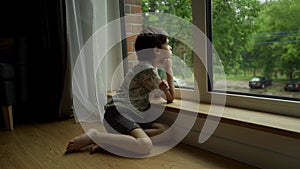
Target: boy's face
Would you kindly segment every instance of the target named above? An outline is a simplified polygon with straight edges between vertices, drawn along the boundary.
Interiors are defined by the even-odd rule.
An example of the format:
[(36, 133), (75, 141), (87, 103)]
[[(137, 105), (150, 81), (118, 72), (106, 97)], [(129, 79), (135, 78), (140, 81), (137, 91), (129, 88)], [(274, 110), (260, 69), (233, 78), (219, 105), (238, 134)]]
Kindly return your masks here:
[(157, 57), (160, 57), (160, 59), (170, 59), (172, 54), (172, 48), (169, 44), (169, 39), (167, 39), (165, 43), (162, 45), (162, 49), (158, 49), (160, 50), (160, 55)]
[(167, 39), (165, 43), (162, 45), (162, 49), (166, 50), (170, 52), (171, 52), (172, 48), (169, 44), (169, 39)]
[(155, 66), (160, 65), (163, 61), (165, 59), (170, 59), (172, 55), (172, 48), (173, 47), (169, 46), (169, 39), (167, 39), (167, 41), (163, 44), (161, 49), (157, 48), (153, 49), (157, 52), (155, 52), (155, 57), (153, 61), (152, 61)]

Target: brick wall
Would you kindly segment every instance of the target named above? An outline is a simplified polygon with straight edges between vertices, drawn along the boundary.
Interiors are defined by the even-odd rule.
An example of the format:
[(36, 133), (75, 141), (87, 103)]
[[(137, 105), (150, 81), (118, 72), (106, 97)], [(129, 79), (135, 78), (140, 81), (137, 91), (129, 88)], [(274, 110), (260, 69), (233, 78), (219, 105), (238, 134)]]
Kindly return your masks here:
[(141, 7), (142, 3), (141, 0), (125, 0), (125, 6), (126, 26), (127, 41), (128, 59), (128, 68), (130, 68), (135, 64), (137, 63), (137, 58), (134, 52), (134, 44), (136, 37), (141, 30), (142, 30), (142, 17), (141, 15), (142, 11)]

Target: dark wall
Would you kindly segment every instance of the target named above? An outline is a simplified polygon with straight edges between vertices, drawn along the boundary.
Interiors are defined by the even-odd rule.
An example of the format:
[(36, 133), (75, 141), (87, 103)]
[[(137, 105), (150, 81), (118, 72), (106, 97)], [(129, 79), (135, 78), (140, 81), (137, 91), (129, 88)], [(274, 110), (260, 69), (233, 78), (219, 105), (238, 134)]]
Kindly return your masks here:
[(62, 18), (64, 18), (60, 8), (60, 0), (33, 0), (29, 1), (0, 1), (0, 38), (13, 38), (15, 42), (14, 45), (14, 49), (16, 54), (15, 65), (19, 76), (17, 82), (18, 86), (18, 101), (14, 107), (14, 114), (15, 122), (31, 121), (37, 119), (58, 118), (58, 113), (59, 103), (61, 96), (63, 85), (63, 78), (65, 54), (65, 31)]

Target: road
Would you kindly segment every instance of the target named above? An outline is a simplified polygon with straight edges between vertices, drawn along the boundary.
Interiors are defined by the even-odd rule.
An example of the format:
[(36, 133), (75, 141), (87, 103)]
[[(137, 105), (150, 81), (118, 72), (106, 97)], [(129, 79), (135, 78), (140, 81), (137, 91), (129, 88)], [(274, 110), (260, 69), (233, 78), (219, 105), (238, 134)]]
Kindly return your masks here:
[(222, 81), (216, 81), (214, 85), (214, 88), (217, 89), (221, 89), (221, 90), (226, 88), (227, 91), (239, 92), (246, 93), (261, 94), (266, 95), (279, 96), (295, 98), (300, 98), (300, 92), (294, 91), (284, 91), (283, 86), (284, 84), (276, 82), (273, 82), (271, 86), (268, 86), (263, 89), (253, 89), (249, 88), (248, 83), (248, 81), (233, 81), (227, 80), (226, 82)]

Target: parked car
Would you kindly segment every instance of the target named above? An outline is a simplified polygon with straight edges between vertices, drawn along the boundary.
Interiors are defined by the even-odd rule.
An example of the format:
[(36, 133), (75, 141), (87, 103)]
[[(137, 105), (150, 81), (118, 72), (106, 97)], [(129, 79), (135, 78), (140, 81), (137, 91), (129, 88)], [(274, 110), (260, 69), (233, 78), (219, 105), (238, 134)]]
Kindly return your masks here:
[(267, 86), (272, 85), (272, 80), (268, 78), (264, 77), (256, 76), (257, 77), (253, 77), (249, 82), (249, 87), (252, 88), (262, 88), (262, 89), (266, 87)]
[(187, 84), (185, 80), (179, 78), (173, 77), (174, 81), (174, 86), (177, 87), (187, 86)]
[(285, 83), (284, 88), (285, 91), (296, 91), (300, 92), (300, 79), (293, 79), (295, 80), (290, 80)]

